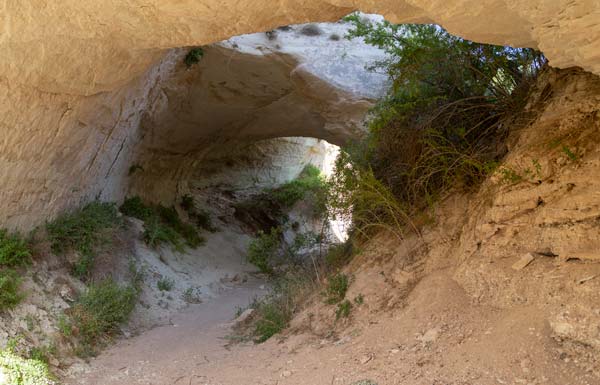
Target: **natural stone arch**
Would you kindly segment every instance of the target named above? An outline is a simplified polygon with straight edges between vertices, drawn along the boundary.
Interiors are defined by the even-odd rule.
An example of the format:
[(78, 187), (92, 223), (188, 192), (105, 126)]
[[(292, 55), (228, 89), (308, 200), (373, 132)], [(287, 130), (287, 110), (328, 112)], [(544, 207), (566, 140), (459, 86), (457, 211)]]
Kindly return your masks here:
[(0, 16), (4, 29), (0, 43), (3, 59), (0, 63), (0, 76), (9, 79), (11, 83), (27, 85), (50, 92), (88, 95), (117, 88), (139, 75), (160, 58), (168, 48), (207, 44), (240, 34), (269, 30), (278, 26), (313, 21), (334, 21), (354, 10), (381, 14), (393, 22), (424, 23), (439, 23), (454, 34), (480, 42), (539, 48), (548, 56), (551, 65), (559, 67), (578, 66), (600, 74), (600, 50), (597, 43), (600, 39), (600, 3), (594, 0), (560, 1), (535, 0), (526, 2), (515, 0), (285, 0), (276, 2), (265, 0), (240, 1), (234, 0), (181, 1), (139, 0), (110, 0), (101, 2), (68, 0), (53, 4), (31, 0), (6, 2)]

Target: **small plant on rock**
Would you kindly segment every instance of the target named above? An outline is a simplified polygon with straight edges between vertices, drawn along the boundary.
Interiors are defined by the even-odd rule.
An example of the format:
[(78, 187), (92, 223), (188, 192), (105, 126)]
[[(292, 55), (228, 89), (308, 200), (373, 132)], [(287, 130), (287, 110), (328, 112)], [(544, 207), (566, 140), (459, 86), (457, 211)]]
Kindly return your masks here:
[(332, 276), (328, 279), (328, 284), (326, 290), (326, 303), (330, 304), (334, 304), (338, 303), (343, 300), (344, 300), (349, 284), (348, 276), (342, 273), (339, 273)]
[(157, 282), (157, 286), (160, 291), (170, 291), (173, 289), (174, 285), (174, 281), (170, 279), (166, 278), (162, 278)]
[(188, 68), (190, 68), (194, 65), (200, 62), (201, 59), (204, 55), (204, 50), (200, 47), (196, 47), (189, 50), (184, 59), (184, 62), (187, 67)]

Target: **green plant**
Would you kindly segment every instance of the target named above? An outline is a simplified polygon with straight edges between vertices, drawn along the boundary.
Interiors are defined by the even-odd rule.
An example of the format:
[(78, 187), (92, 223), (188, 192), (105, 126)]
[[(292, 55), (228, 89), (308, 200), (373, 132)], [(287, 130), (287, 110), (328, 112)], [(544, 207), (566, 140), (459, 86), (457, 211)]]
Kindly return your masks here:
[(381, 100), (373, 110), (369, 124), (369, 133), (360, 143), (352, 144), (342, 153), (336, 169), (334, 187), (338, 207), (345, 208), (344, 214), (355, 216), (355, 228), (360, 231), (371, 225), (418, 230), (412, 220), (453, 188), (474, 189), (493, 170), (493, 166), (503, 155), (499, 142), (507, 136), (506, 128), (524, 116), (524, 107), (529, 90), (546, 61), (541, 53), (528, 49), (517, 49), (476, 43), (453, 36), (440, 27), (431, 25), (396, 25), (388, 22), (372, 23), (358, 14), (353, 14), (344, 19), (353, 26), (346, 38), (358, 37), (388, 52), (388, 59), (374, 64), (372, 68), (385, 71), (392, 80), (392, 85), (386, 97)]
[(184, 59), (184, 61), (185, 65), (189, 68), (196, 64), (200, 62), (201, 59), (204, 55), (204, 51), (201, 47), (197, 47), (189, 50)]
[(17, 233), (9, 234), (7, 229), (0, 229), (0, 266), (12, 267), (16, 267), (28, 265), (31, 260), (31, 251), (26, 241)]
[(353, 306), (352, 304), (349, 300), (345, 300), (340, 303), (337, 304), (336, 315), (336, 320), (340, 319), (341, 318), (345, 318), (349, 317), (351, 311)]
[(3, 384), (18, 385), (55, 385), (56, 383), (53, 379), (45, 363), (36, 359), (25, 359), (9, 349), (0, 351), (0, 373), (3, 375), (1, 379)]
[(121, 286), (109, 279), (90, 285), (69, 311), (70, 319), (70, 332), (62, 334), (76, 334), (83, 347), (80, 351), (86, 354), (93, 352), (95, 347), (101, 339), (109, 336), (118, 331), (118, 326), (128, 320), (130, 314), (133, 310), (138, 294), (133, 286)]
[(510, 185), (508, 184), (513, 184), (521, 182), (524, 178), (514, 170), (511, 168), (507, 167), (503, 167), (498, 170), (498, 171), (500, 175), (500, 183)]
[(146, 243), (152, 247), (157, 247), (164, 243), (171, 244), (176, 251), (183, 251), (183, 247), (180, 235), (175, 230), (161, 222), (159, 218), (153, 217), (144, 223), (144, 227), (143, 238)]
[(145, 221), (151, 218), (155, 214), (152, 208), (144, 203), (142, 199), (138, 196), (134, 196), (132, 197), (126, 198), (122, 205), (120, 206), (119, 210), (125, 215), (139, 219)]
[(331, 245), (328, 249), (325, 255), (325, 263), (327, 267), (331, 270), (339, 269), (348, 263), (352, 257), (353, 253), (353, 242), (349, 240), (343, 243)]
[(53, 343), (49, 344), (31, 348), (29, 354), (29, 358), (35, 360), (48, 364), (51, 356), (55, 355), (57, 350), (56, 346)]
[(0, 311), (13, 308), (20, 303), (24, 296), (20, 293), (19, 289), (21, 284), (21, 279), (16, 271), (9, 269), (0, 270)]
[(269, 233), (259, 232), (257, 237), (251, 241), (248, 250), (248, 261), (257, 267), (262, 273), (273, 274), (274, 270), (271, 264), (272, 259), (277, 255), (280, 247), (280, 237), (282, 232), (280, 228), (272, 228)]
[[(319, 169), (309, 163), (302, 171), (298, 178), (286, 183), (279, 187), (270, 191), (269, 195), (283, 207), (288, 208), (292, 207), (297, 202), (305, 198), (309, 199), (313, 202), (315, 215), (323, 215), (326, 209), (328, 190), (328, 186)], [(309, 193), (310, 197), (306, 198)]]
[(61, 254), (69, 250), (74, 250), (79, 253), (80, 257), (79, 261), (75, 263), (72, 269), (72, 273), (81, 279), (88, 278), (93, 266), (96, 248), (103, 243), (109, 242), (114, 231), (121, 223), (115, 205), (111, 203), (95, 201), (86, 205), (82, 208), (70, 213), (63, 214), (53, 221), (45, 224), (52, 249), (56, 254)]
[(362, 294), (358, 294), (354, 299), (354, 303), (357, 305), (362, 305), (364, 302), (364, 298)]
[(332, 276), (328, 279), (328, 283), (326, 289), (326, 303), (330, 304), (334, 304), (338, 303), (343, 300), (344, 300), (349, 284), (348, 276), (342, 273), (339, 273)]
[(173, 289), (174, 285), (174, 281), (170, 279), (166, 278), (161, 278), (157, 283), (157, 288), (161, 291), (170, 291)]
[(254, 328), (255, 342), (260, 343), (264, 342), (274, 335), (278, 333), (284, 329), (289, 321), (290, 315), (286, 312), (284, 308), (275, 303), (265, 303), (260, 306), (260, 316), (255, 323)]
[(129, 177), (138, 171), (142, 171), (144, 170), (142, 166), (138, 164), (133, 164), (129, 167), (128, 172)]
[(571, 161), (577, 161), (579, 158), (570, 148), (565, 145), (564, 144), (561, 148), (562, 152), (566, 154)]

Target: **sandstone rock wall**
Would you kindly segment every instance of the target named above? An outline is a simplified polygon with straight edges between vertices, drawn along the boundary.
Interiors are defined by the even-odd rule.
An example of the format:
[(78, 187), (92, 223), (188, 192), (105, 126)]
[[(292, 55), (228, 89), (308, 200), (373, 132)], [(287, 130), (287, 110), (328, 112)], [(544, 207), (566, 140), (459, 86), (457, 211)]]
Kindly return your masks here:
[[(577, 65), (599, 74), (600, 4), (594, 0), (563, 1), (471, 0), (283, 0), (276, 3), (264, 0), (242, 1), (207, 1), (109, 0), (101, 2), (74, 0), (51, 1), (29, 0), (22, 1), (8, 0), (0, 5), (0, 143), (0, 223), (4, 226), (28, 228), (66, 208), (94, 198), (117, 199), (123, 195), (128, 184), (127, 171), (144, 132), (138, 132), (142, 117), (147, 115), (151, 105), (165, 96), (158, 85), (175, 69), (182, 53), (171, 48), (212, 43), (238, 34), (269, 30), (277, 26), (300, 22), (335, 20), (356, 9), (382, 14), (394, 22), (438, 22), (454, 33), (474, 40), (540, 48), (550, 59), (552, 65), (562, 67)], [(156, 156), (156, 162), (180, 172), (181, 168), (168, 165), (172, 161)], [(178, 157), (177, 162), (185, 162), (190, 159)]]

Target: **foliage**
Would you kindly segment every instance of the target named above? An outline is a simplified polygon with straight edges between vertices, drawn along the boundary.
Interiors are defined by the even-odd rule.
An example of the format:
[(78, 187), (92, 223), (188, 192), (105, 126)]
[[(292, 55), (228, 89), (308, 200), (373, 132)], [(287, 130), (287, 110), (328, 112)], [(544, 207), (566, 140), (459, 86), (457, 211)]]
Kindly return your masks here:
[(288, 208), (292, 207), (298, 201), (304, 199), (310, 200), (313, 204), (315, 208), (315, 215), (322, 215), (326, 211), (326, 207), (328, 191), (328, 186), (319, 169), (314, 166), (309, 164), (302, 171), (298, 178), (286, 183), (279, 187), (270, 191), (271, 197), (283, 207)]
[(286, 328), (292, 318), (298, 311), (311, 292), (315, 290), (317, 284), (312, 271), (306, 269), (301, 266), (295, 266), (273, 280), (273, 288), (271, 294), (260, 300), (255, 300), (251, 307), (255, 310), (255, 314), (252, 326), (252, 335), (256, 343), (261, 343), (267, 340), (274, 335)]
[(193, 197), (189, 195), (184, 195), (181, 200), (181, 207), (187, 212), (189, 217), (198, 227), (210, 232), (216, 232), (217, 228), (213, 225), (212, 220), (208, 211), (202, 209), (198, 209), (195, 204)]
[(119, 210), (125, 215), (139, 219), (145, 221), (154, 215), (153, 209), (149, 206), (147, 206), (139, 196), (133, 196), (125, 199), (124, 203), (120, 206)]
[(2, 380), (2, 384), (21, 385), (48, 385), (57, 384), (53, 380), (46, 364), (40, 360), (34, 359), (28, 359), (21, 357), (10, 349), (0, 350), (0, 372), (3, 375)]
[(184, 59), (184, 62), (188, 69), (189, 68), (196, 64), (200, 62), (201, 58), (204, 56), (204, 52), (202, 48), (201, 47), (197, 47), (189, 50)]
[(352, 304), (349, 300), (345, 300), (340, 303), (338, 303), (336, 311), (336, 320), (340, 319), (341, 318), (345, 318), (349, 317), (351, 311), (353, 306)]
[(343, 300), (344, 300), (349, 284), (348, 276), (342, 273), (339, 273), (332, 276), (328, 279), (328, 284), (326, 288), (326, 303), (330, 304), (334, 304), (338, 303)]
[(31, 251), (26, 241), (17, 233), (9, 234), (7, 229), (0, 229), (0, 266), (12, 267), (16, 267), (28, 265), (31, 260)]
[(77, 335), (83, 347), (81, 352), (92, 353), (96, 345), (104, 338), (116, 333), (120, 324), (128, 320), (130, 314), (133, 310), (137, 297), (137, 291), (131, 286), (121, 286), (110, 279), (90, 285), (70, 310), (70, 330), (68, 334)]
[(23, 298), (23, 295), (19, 291), (21, 280), (18, 274), (14, 270), (8, 269), (0, 270), (0, 311), (7, 309), (10, 309), (18, 305)]
[(56, 253), (61, 254), (69, 250), (74, 250), (79, 253), (80, 259), (72, 268), (72, 273), (81, 279), (88, 278), (93, 267), (96, 248), (101, 244), (109, 241), (113, 231), (121, 222), (114, 204), (95, 201), (73, 212), (64, 214), (53, 221), (46, 224), (47, 231), (52, 249)]
[(126, 199), (119, 209), (124, 214), (144, 221), (144, 230), (143, 237), (146, 243), (152, 247), (156, 247), (164, 243), (171, 244), (177, 251), (183, 251), (183, 242), (192, 248), (196, 248), (204, 244), (205, 240), (198, 233), (195, 227), (188, 223), (183, 222), (174, 207), (166, 207), (162, 205), (146, 205), (139, 196), (134, 196)]
[(161, 291), (170, 291), (173, 289), (174, 285), (174, 281), (170, 279), (166, 278), (161, 278), (157, 283), (157, 288)]
[(264, 342), (274, 335), (283, 330), (287, 325), (291, 316), (287, 313), (286, 308), (279, 306), (277, 302), (264, 302), (259, 308), (260, 314), (260, 318), (256, 321), (255, 326), (254, 333), (256, 337), (254, 342), (259, 343)]
[(259, 231), (258, 236), (254, 239), (251, 242), (248, 249), (248, 261), (260, 269), (260, 271), (266, 274), (273, 274), (273, 268), (271, 264), (272, 259), (275, 258), (280, 247), (280, 238), (282, 232), (280, 228), (272, 228), (270, 232), (266, 233), (262, 231)]
[(353, 251), (353, 244), (351, 240), (349, 240), (343, 243), (331, 245), (328, 249), (324, 259), (327, 268), (331, 270), (339, 269), (348, 263), (352, 257)]
[(428, 207), (450, 189), (456, 187), (472, 189), (493, 170), (502, 154), (498, 143), (506, 137), (507, 119), (515, 119), (523, 110), (529, 88), (546, 61), (540, 53), (530, 49), (517, 49), (476, 43), (453, 36), (438, 26), (430, 25), (395, 25), (385, 21), (374, 24), (354, 13), (345, 19), (353, 26), (346, 38), (362, 37), (368, 43), (387, 51), (389, 59), (375, 63), (371, 69), (386, 72), (392, 81), (390, 90), (374, 109), (369, 124), (369, 135), (361, 142), (349, 146), (339, 157), (333, 184), (336, 195), (335, 208), (347, 215), (351, 213), (356, 219), (355, 227), (359, 230), (374, 224), (399, 228), (413, 225), (408, 218)]

